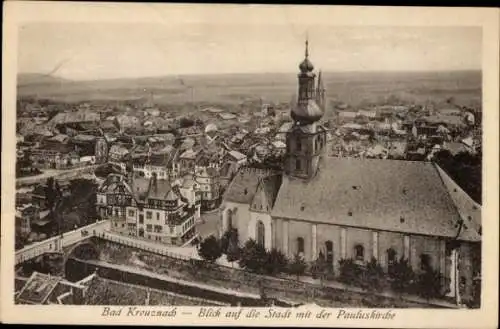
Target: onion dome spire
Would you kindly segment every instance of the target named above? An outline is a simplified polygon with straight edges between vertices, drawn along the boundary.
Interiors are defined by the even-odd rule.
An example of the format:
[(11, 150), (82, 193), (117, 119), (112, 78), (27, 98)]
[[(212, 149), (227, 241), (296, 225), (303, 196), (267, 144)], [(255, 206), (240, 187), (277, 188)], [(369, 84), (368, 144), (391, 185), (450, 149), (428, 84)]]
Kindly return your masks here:
[(308, 42), (308, 38), (306, 38), (305, 45), (305, 56), (304, 60), (300, 63), (299, 67), (300, 71), (304, 73), (308, 72), (312, 72), (314, 70), (314, 66), (313, 65), (309, 59)]

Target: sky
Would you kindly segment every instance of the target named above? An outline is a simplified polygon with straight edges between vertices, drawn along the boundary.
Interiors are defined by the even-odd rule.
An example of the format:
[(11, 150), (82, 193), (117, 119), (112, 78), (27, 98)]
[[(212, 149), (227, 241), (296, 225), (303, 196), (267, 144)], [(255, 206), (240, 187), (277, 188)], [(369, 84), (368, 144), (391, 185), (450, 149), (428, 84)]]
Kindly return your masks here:
[(302, 25), (282, 20), (259, 22), (246, 21), (225, 23), (186, 20), (173, 23), (67, 23), (31, 23), (21, 26), (18, 35), (18, 72), (51, 74), (73, 80), (86, 80), (190, 74), (284, 72), (297, 72), (297, 66), (304, 56), (304, 41), (308, 36), (310, 57), (316, 68), (326, 71), (425, 71), (476, 70), (481, 69), (481, 29), (476, 27), (396, 27), (366, 26)]

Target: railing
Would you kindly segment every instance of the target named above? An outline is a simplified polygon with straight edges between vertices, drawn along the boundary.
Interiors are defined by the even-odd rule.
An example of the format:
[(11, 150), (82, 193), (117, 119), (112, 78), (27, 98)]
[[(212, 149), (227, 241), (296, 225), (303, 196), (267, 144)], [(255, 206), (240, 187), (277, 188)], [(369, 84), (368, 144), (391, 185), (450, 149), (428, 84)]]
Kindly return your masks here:
[(120, 244), (131, 247), (157, 254), (181, 260), (190, 261), (191, 257), (183, 255), (170, 252), (166, 250), (167, 246), (163, 247), (157, 243), (159, 245), (157, 247), (153, 247), (150, 242), (141, 240), (136, 238), (130, 239), (126, 237), (120, 237), (115, 234), (105, 233), (107, 232), (103, 232), (95, 235), (97, 237), (102, 239)]

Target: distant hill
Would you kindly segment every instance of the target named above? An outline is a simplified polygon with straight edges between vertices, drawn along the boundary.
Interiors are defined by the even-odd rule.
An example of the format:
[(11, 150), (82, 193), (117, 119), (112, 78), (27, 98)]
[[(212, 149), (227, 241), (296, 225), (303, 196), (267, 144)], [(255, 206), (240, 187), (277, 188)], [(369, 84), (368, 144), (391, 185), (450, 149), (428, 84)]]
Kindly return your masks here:
[(68, 82), (68, 80), (58, 77), (43, 74), (33, 73), (22, 73), (17, 75), (17, 83), (18, 87), (27, 86), (39, 85), (48, 84), (58, 84)]
[[(192, 75), (89, 81), (76, 81), (66, 80), (55, 77), (33, 74), (20, 74), (18, 82), (18, 97), (31, 96), (69, 102), (88, 101), (109, 101), (147, 99), (152, 93), (155, 104), (176, 104), (188, 102), (210, 102), (236, 104), (244, 101), (262, 98), (267, 102), (288, 102), (297, 89), (297, 73), (260, 73), (256, 74)], [(408, 102), (423, 103), (429, 101), (444, 103), (452, 96), (459, 105), (481, 105), (481, 71), (455, 71), (453, 72), (323, 72), (327, 98), (331, 101), (339, 101), (355, 106), (373, 102), (378, 103), (398, 99)]]

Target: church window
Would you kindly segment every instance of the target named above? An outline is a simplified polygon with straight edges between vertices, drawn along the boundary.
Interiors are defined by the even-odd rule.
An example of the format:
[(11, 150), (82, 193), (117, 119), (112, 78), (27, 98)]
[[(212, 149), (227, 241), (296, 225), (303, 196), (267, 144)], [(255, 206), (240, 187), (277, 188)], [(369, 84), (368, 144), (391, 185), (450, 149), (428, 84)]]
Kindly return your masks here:
[(257, 223), (257, 242), (261, 247), (265, 247), (265, 228), (263, 223), (259, 220)]
[(326, 254), (326, 260), (329, 265), (333, 264), (333, 245), (332, 241), (327, 241), (325, 242)]
[(359, 261), (363, 261), (364, 259), (364, 247), (362, 245), (358, 244), (359, 245), (356, 245), (354, 249), (355, 249), (355, 259)]
[(421, 254), (420, 257), (420, 269), (423, 271), (427, 271), (431, 269), (431, 256), (427, 254)]
[(396, 261), (396, 251), (394, 249), (390, 248), (387, 251), (387, 263), (389, 266), (393, 265)]
[(297, 240), (297, 253), (300, 255), (304, 253), (304, 239), (302, 237), (298, 237)]

